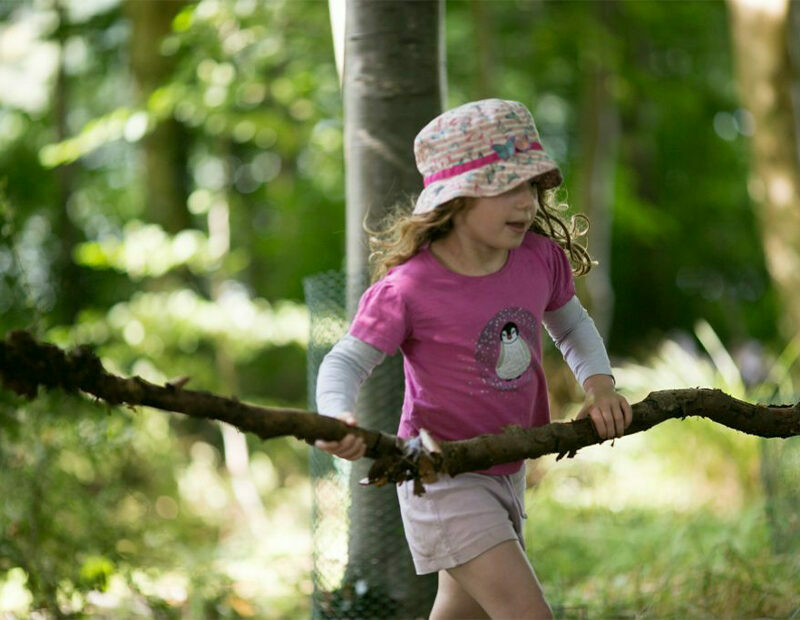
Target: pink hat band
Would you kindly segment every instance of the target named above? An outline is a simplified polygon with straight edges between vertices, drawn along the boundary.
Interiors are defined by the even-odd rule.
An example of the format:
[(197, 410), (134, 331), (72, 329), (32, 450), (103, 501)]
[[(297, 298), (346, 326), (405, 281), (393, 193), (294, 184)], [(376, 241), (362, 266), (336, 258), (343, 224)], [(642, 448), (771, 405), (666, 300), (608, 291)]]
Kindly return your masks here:
[[(484, 166), (489, 164), (508, 159), (512, 154), (535, 150), (544, 150), (540, 142), (532, 142), (527, 148), (519, 148), (515, 146), (513, 139), (509, 139), (506, 145), (493, 145), (494, 152), (492, 154), (439, 171), (424, 178), (423, 183), (425, 187), (437, 181), (447, 179)], [(498, 150), (499, 147), (505, 150)]]

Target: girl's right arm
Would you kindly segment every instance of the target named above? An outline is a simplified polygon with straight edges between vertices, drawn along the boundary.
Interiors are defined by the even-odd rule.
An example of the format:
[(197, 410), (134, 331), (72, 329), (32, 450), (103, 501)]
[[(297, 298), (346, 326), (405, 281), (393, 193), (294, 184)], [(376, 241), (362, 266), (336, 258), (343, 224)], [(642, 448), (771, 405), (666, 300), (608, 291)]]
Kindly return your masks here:
[[(354, 414), (357, 395), (360, 387), (376, 366), (385, 358), (385, 354), (378, 349), (347, 333), (324, 358), (318, 372), (316, 394), (317, 409), (320, 414), (336, 417), (352, 425), (357, 424)], [(354, 460), (362, 457), (366, 449), (363, 440), (349, 433), (343, 440), (327, 442), (321, 440), (315, 441), (315, 447), (345, 459)]]

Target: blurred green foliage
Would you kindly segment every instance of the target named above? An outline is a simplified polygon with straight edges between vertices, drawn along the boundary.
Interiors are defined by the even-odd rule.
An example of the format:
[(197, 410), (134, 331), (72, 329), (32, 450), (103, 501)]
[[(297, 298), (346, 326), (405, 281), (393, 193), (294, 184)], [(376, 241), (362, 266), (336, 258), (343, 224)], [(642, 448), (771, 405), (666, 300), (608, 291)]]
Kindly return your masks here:
[[(0, 333), (24, 326), (61, 345), (91, 344), (111, 371), (162, 381), (186, 374), (192, 388), (231, 393), (251, 402), (304, 406), (307, 316), (302, 300), (302, 277), (342, 266), (344, 241), (342, 110), (325, 1), (202, 0), (184, 5), (158, 49), (174, 61), (172, 74), (140, 103), (130, 67), (131, 24), (120, 0), (62, 0), (58, 2), (0, 3), (0, 66), (16, 81), (0, 90)], [(609, 345), (612, 357), (650, 358), (667, 335), (691, 334), (698, 317), (706, 319), (739, 364), (738, 349), (756, 343), (761, 356), (792, 363), (797, 354), (777, 341), (775, 294), (769, 283), (746, 184), (748, 117), (735, 98), (724, 3), (639, 1), (589, 3), (522, 0), (486, 3), (480, 15), (470, 1), (447, 2), (448, 104), (492, 95), (520, 100), (531, 106), (544, 142), (565, 171), (567, 199), (574, 207), (580, 160), (582, 110), (591, 109), (584, 80), (600, 54), (610, 71), (610, 89), (622, 132), (615, 150), (611, 275), (617, 299)], [(252, 529), (225, 464), (225, 449), (217, 425), (147, 410), (108, 409), (81, 398), (52, 394), (25, 404), (0, 391), (0, 611), (25, 615), (31, 610), (114, 617), (297, 617), (308, 613), (310, 542), (306, 446), (292, 440), (249, 441), (250, 470), (268, 520)], [(572, 531), (557, 531), (533, 558), (545, 583), (554, 583), (556, 604), (591, 604), (592, 614), (726, 615), (732, 603), (749, 597), (754, 614), (789, 613), (786, 584), (796, 567), (765, 555), (754, 445), (700, 425), (690, 441), (652, 440), (664, 468), (704, 451), (703, 471), (737, 497), (737, 515), (638, 507), (613, 514), (584, 506), (570, 513), (559, 499), (535, 499), (532, 529), (591, 519), (590, 546), (577, 546)], [(170, 235), (147, 218), (143, 154), (147, 137), (164, 119), (176, 119), (185, 132), (188, 229)], [(709, 362), (688, 363), (674, 347), (666, 351), (667, 385), (720, 382)], [(676, 550), (643, 570), (636, 559), (668, 538)], [(478, 30), (487, 32), (490, 75), (480, 82)], [(706, 599), (685, 595), (697, 578)], [(741, 596), (723, 597), (732, 582), (741, 585)], [(756, 586), (765, 588), (761, 608), (751, 595)], [(227, 237), (217, 231), (220, 212), (227, 218)], [(717, 556), (725, 540), (742, 542)], [(596, 486), (609, 480), (586, 474)], [(65, 82), (54, 79), (61, 62)], [(656, 379), (639, 369), (653, 389)]]
[(593, 105), (585, 82), (600, 57), (609, 72), (608, 83), (621, 132), (618, 145), (609, 145), (614, 164), (611, 276), (615, 292), (614, 320), (608, 340), (612, 354), (643, 356), (671, 329), (691, 330), (696, 317), (703, 317), (718, 329), (724, 341), (775, 341), (776, 298), (765, 269), (758, 229), (746, 183), (748, 168), (747, 134), (753, 130), (749, 113), (738, 104), (728, 38), (724, 2), (664, 2), (647, 0), (626, 2), (523, 2), (486, 4), (483, 27), (489, 31), (492, 93), (480, 93), (477, 84), (476, 28), (470, 2), (448, 2), (448, 29), (450, 100), (454, 105), (479, 96), (497, 96), (521, 100), (530, 106), (546, 147), (551, 150), (564, 171), (567, 201), (578, 211), (582, 205), (575, 204), (583, 127), (581, 114)]
[[(797, 519), (800, 481), (797, 471), (798, 439), (760, 439), (698, 417), (667, 421), (647, 431), (580, 450), (575, 458), (556, 462), (554, 455), (539, 459), (528, 470), (531, 483), (526, 500), (528, 553), (558, 618), (620, 617), (792, 617), (800, 607), (797, 585), (800, 568), (800, 523)], [(628, 361), (613, 370), (629, 402), (638, 402), (655, 390), (704, 386), (718, 388), (749, 402), (779, 402), (798, 393), (791, 380), (798, 357), (791, 345), (761, 382), (748, 384), (711, 327), (701, 320), (694, 329), (700, 346), (692, 347), (692, 341), (665, 340), (654, 354), (640, 362)], [(567, 415), (574, 416), (579, 405), (574, 404)]]
[(763, 505), (755, 502), (734, 516), (721, 516), (704, 509), (678, 513), (668, 509), (629, 508), (612, 511), (600, 505), (581, 509), (548, 499), (543, 494), (529, 501), (526, 534), (530, 542), (529, 555), (557, 616), (562, 618), (723, 617), (790, 617), (797, 609), (797, 574), (800, 568), (796, 554), (775, 555), (771, 550), (769, 530), (763, 520)]

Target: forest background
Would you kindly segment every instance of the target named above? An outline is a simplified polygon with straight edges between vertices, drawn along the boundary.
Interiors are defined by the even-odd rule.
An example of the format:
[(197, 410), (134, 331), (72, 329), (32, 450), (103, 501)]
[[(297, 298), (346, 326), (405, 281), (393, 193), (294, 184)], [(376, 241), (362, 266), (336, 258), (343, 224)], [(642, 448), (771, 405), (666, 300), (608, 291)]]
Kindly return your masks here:
[[(91, 344), (111, 371), (159, 382), (188, 375), (191, 386), (266, 405), (306, 406), (308, 319), (303, 290), (304, 277), (343, 267), (345, 213), (342, 108), (327, 2), (312, 1), (203, 0), (196, 3), (105, 0), (0, 2), (0, 331), (23, 327), (58, 345)], [(752, 173), (753, 115), (739, 99), (729, 5), (721, 2), (508, 2), (446, 2), (447, 106), (491, 95), (524, 101), (532, 110), (545, 145), (565, 172), (564, 196), (575, 212), (589, 211), (594, 226), (590, 247), (601, 263), (579, 288), (606, 340), (618, 383), (632, 402), (654, 389), (713, 385), (750, 401), (796, 402), (798, 344), (785, 326), (792, 313), (769, 271), (757, 208), (767, 190)], [(308, 446), (291, 438), (260, 443), (227, 427), (150, 410), (113, 409), (56, 393), (26, 404), (2, 391), (0, 402), (0, 612), (155, 617), (299, 617), (309, 614), (313, 564)], [(701, 421), (675, 421), (644, 434), (583, 451), (570, 462), (541, 459), (530, 466), (528, 501), (530, 554), (552, 602), (567, 615), (751, 615), (788, 617), (798, 611), (797, 442), (760, 441)], [(563, 419), (574, 413), (582, 395), (550, 343), (545, 349), (554, 412)], [(787, 26), (800, 42), (800, 9), (792, 2)], [(800, 89), (796, 68), (786, 88)], [(786, 50), (797, 68), (800, 48)]]

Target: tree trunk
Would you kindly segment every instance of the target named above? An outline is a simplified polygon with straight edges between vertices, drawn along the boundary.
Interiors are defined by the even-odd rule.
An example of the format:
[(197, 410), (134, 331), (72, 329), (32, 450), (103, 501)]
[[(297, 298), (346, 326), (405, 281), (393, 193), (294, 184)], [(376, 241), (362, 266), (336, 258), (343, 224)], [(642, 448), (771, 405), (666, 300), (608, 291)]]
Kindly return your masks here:
[[(728, 0), (733, 49), (742, 104), (753, 116), (750, 172), (748, 188), (757, 208), (768, 270), (782, 300), (783, 310), (780, 314), (779, 330), (787, 340), (795, 338), (800, 320), (800, 157), (798, 153), (798, 101), (793, 101), (793, 86), (797, 93), (797, 72), (791, 61), (800, 51), (797, 40), (798, 8), (794, 6), (794, 22), (790, 22), (789, 0), (772, 0), (756, 3), (745, 0)], [(778, 446), (763, 444), (761, 467), (766, 497), (766, 508), (775, 547), (785, 551), (800, 543), (800, 521), (796, 518), (797, 492), (790, 484), (774, 484), (797, 474), (793, 470), (800, 448), (796, 440)]]
[[(80, 232), (71, 219), (68, 212), (68, 202), (73, 190), (75, 171), (75, 162), (60, 165), (55, 171), (56, 201), (57, 213), (54, 224), (60, 245), (57, 261), (54, 267), (56, 284), (58, 289), (57, 320), (64, 324), (70, 324), (74, 322), (83, 302), (86, 285), (80, 269), (73, 259), (73, 249), (80, 240)], [(59, 48), (59, 58), (54, 86), (53, 102), (57, 141), (65, 140), (69, 134), (67, 123), (67, 114), (69, 99), (69, 83), (66, 73), (64, 60), (67, 36), (69, 31), (68, 14), (63, 2), (56, 2), (59, 24), (55, 34)]]
[[(143, 138), (144, 156), (145, 202), (147, 219), (162, 226), (169, 233), (174, 234), (188, 227), (192, 221), (186, 207), (188, 182), (186, 177), (187, 137), (181, 125), (172, 117), (163, 120), (148, 134)], [(130, 47), (131, 67), (138, 87), (140, 104), (145, 104), (152, 92), (168, 80), (173, 66), (173, 60), (161, 53), (161, 43), (171, 30), (172, 20), (185, 3), (181, 0), (159, 1), (126, 0), (125, 11), (132, 24)]]
[(476, 91), (478, 100), (495, 96), (495, 90), (493, 78), (496, 72), (494, 67), (491, 40), (491, 30), (490, 13), (485, 0), (472, 0), (471, 5), (471, 13), (474, 36), (474, 47), (476, 66)]
[[(368, 280), (368, 249), (362, 224), (375, 228), (391, 206), (421, 191), (421, 178), (415, 166), (412, 141), (418, 131), (442, 110), (444, 53), (440, 36), (445, 11), (441, 0), (409, 2), (401, 0), (372, 1), (356, 0), (346, 3), (343, 90), (344, 101), (347, 214), (347, 316), (352, 316)], [(418, 578), (414, 573), (403, 532), (395, 490), (390, 486), (377, 491), (364, 489), (357, 482), (368, 475), (368, 462), (354, 462), (351, 471), (351, 498), (347, 582), (365, 584), (370, 591), (384, 592), (399, 605), (398, 616), (419, 616), (428, 614), (436, 586), (435, 577)], [(403, 393), (402, 359), (398, 354), (377, 368), (361, 390), (356, 415), (360, 424), (394, 433), (398, 425)]]
[[(791, 2), (789, 9), (789, 33), (788, 37), (791, 67), (792, 81), (792, 96), (793, 100), (796, 131), (796, 135), (800, 136), (800, 2)], [(800, 159), (800, 148), (798, 154), (798, 159)]]
[(583, 57), (585, 66), (580, 118), (581, 153), (578, 180), (579, 209), (589, 217), (591, 223), (588, 236), (588, 246), (592, 257), (599, 262), (584, 280), (577, 282), (599, 332), (603, 338), (607, 338), (611, 325), (614, 303), (614, 293), (611, 282), (610, 271), (611, 226), (613, 218), (613, 185), (619, 134), (619, 121), (615, 102), (609, 88), (614, 76), (613, 47), (603, 40), (610, 7), (608, 1), (592, 5), (598, 22), (596, 37), (586, 41), (588, 49)]
[[(375, 227), (393, 204), (421, 191), (421, 179), (414, 162), (413, 139), (418, 131), (442, 110), (444, 95), (444, 60), (440, 42), (440, 32), (444, 10), (442, 0), (424, 0), (419, 2), (355, 0), (347, 4), (344, 77), (345, 140), (347, 212), (347, 268), (350, 273), (364, 273), (367, 267), (368, 250), (363, 229), (364, 217), (370, 227)], [(351, 298), (357, 302), (360, 292), (355, 292)]]
[[(230, 476), (232, 489), (249, 529), (254, 536), (259, 536), (268, 526), (265, 510), (251, 471), (248, 445), (244, 434), (233, 426), (225, 422), (220, 422), (226, 468)], [(225, 258), (230, 250), (231, 240), (230, 221), (232, 172), (226, 163), (225, 171), (226, 179), (225, 190), (221, 191), (208, 212), (207, 219), (209, 246), (220, 266), (208, 276), (207, 283), (211, 299), (220, 304), (222, 288), (228, 275), (225, 271)], [(214, 345), (217, 374), (225, 391), (232, 394), (240, 394), (238, 374), (229, 343), (223, 338), (219, 338)], [(230, 162), (231, 140), (222, 139), (217, 142), (217, 154), (223, 161)]]
[(754, 124), (751, 142), (751, 169), (748, 185), (751, 196), (756, 204), (768, 269), (782, 300), (784, 308), (780, 329), (787, 339), (794, 337), (800, 318), (800, 165), (798, 161), (797, 125), (792, 102), (792, 70), (789, 51), (788, 0), (774, 0), (758, 3), (741, 0), (728, 0), (733, 48), (742, 103), (752, 114)]

